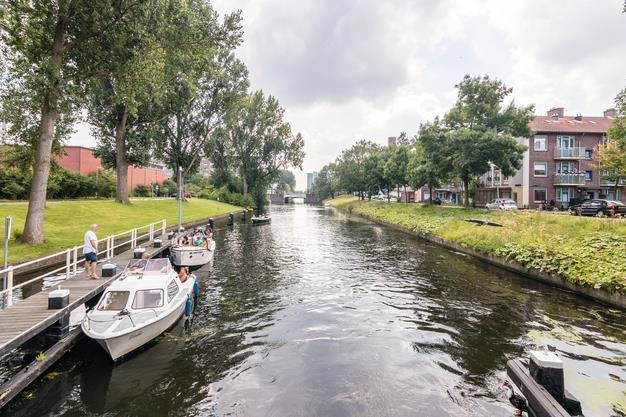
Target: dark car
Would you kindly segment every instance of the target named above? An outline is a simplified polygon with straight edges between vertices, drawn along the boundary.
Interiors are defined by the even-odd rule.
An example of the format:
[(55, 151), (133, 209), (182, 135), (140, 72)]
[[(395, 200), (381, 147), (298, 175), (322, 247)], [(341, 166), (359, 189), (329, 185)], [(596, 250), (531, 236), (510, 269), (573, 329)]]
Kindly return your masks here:
[(582, 203), (575, 209), (577, 215), (584, 216), (596, 216), (600, 217), (605, 216), (621, 216), (626, 215), (626, 206), (622, 203), (611, 200), (599, 199), (591, 199)]

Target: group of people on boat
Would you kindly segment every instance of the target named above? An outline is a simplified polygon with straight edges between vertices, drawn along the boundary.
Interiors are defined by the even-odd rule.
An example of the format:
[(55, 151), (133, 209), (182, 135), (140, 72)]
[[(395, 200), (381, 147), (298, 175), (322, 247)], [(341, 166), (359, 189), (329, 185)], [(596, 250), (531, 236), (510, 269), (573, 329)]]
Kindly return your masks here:
[(212, 240), (213, 236), (213, 232), (211, 228), (195, 228), (187, 232), (181, 231), (177, 234), (173, 236), (172, 241), (172, 247), (190, 246), (199, 247), (211, 250), (210, 240)]

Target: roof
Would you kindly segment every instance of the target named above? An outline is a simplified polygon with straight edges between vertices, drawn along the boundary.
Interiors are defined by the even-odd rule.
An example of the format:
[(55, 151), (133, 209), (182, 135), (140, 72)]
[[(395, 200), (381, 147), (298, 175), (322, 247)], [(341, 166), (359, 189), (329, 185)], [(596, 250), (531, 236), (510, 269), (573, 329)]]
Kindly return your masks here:
[(606, 133), (613, 119), (610, 117), (591, 117), (583, 116), (581, 120), (577, 120), (571, 116), (566, 116), (555, 119), (549, 116), (535, 116), (530, 123), (530, 127), (533, 132), (540, 133), (544, 132), (573, 133)]

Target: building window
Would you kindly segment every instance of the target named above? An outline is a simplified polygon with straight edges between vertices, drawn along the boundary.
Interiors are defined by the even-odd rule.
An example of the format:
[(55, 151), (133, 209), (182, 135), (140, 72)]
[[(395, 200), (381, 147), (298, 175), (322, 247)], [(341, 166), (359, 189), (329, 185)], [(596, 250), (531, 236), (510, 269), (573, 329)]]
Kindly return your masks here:
[(591, 160), (593, 157), (593, 150), (591, 149), (586, 149), (585, 151), (585, 155), (587, 160)]
[(593, 174), (591, 170), (587, 170), (586, 172), (585, 170), (585, 181), (592, 181), (593, 177)]
[(534, 165), (534, 176), (537, 177), (547, 177), (547, 162), (535, 162)]
[(537, 188), (533, 189), (533, 199), (534, 203), (542, 203), (547, 201), (547, 189), (545, 188)]
[(577, 173), (578, 171), (578, 163), (573, 161), (568, 161), (564, 162), (557, 162), (556, 169), (557, 173), (560, 174), (570, 174)]
[(556, 188), (556, 199), (558, 202), (567, 203), (573, 198), (574, 198), (574, 189), (572, 188)]
[(534, 150), (537, 151), (547, 151), (547, 137), (545, 136), (535, 136), (534, 139)]
[(557, 144), (558, 148), (573, 148), (575, 145), (575, 141), (574, 136), (557, 136)]

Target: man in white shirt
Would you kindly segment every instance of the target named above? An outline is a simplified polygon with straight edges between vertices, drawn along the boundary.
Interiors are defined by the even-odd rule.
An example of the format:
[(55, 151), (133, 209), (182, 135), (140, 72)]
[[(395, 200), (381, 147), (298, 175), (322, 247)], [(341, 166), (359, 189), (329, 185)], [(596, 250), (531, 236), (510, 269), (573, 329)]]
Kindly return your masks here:
[(96, 274), (97, 258), (97, 238), (95, 233), (98, 228), (98, 224), (92, 224), (89, 229), (84, 236), (84, 243), (83, 252), (85, 259), (85, 270), (90, 278), (94, 279), (98, 279)]

